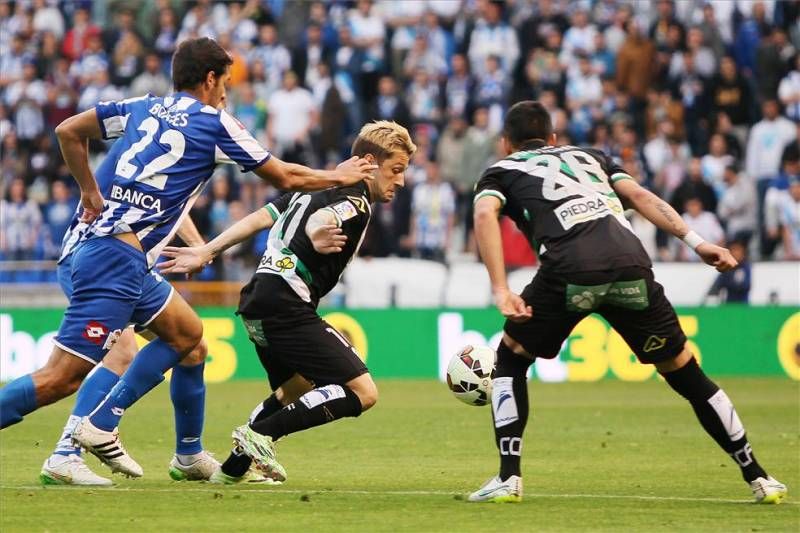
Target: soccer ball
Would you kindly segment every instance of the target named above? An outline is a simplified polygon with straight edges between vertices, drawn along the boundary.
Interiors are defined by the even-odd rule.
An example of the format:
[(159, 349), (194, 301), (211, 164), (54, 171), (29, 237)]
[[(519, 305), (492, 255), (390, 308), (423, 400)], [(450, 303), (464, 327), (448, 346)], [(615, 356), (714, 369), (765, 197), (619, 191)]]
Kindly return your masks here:
[(464, 348), (450, 360), (447, 370), (447, 385), (458, 399), (467, 404), (475, 406), (487, 405), (490, 401), (492, 389), (492, 382), (495, 372), (495, 363), (496, 355), (494, 350), (487, 346), (473, 346), (469, 345)]

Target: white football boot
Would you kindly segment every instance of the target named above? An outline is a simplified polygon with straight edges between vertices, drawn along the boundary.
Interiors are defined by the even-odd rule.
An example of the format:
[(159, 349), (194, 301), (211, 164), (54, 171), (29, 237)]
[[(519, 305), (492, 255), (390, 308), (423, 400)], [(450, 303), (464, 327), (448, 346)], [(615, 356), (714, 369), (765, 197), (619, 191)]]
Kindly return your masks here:
[(169, 465), (169, 476), (176, 481), (194, 481), (209, 480), (211, 476), (216, 470), (220, 468), (220, 463), (210, 454), (206, 450), (194, 455), (195, 460), (191, 464), (187, 465), (181, 463), (177, 456), (174, 456)]
[(73, 432), (73, 440), (97, 457), (102, 462), (110, 467), (113, 473), (119, 472), (129, 477), (137, 478), (143, 476), (143, 469), (126, 451), (119, 438), (118, 429), (111, 431), (106, 431), (96, 427), (90, 422), (89, 417), (83, 417)]
[(522, 487), (522, 478), (518, 476), (512, 475), (507, 480), (503, 481), (497, 476), (487, 481), (479, 490), (472, 493), (468, 498), (469, 502), (517, 503), (522, 501), (523, 488)]
[(44, 462), (39, 478), (42, 485), (72, 485), (95, 486), (109, 486), (113, 485), (112, 480), (100, 476), (91, 471), (84, 461), (82, 457), (76, 454), (65, 455), (53, 454)]
[(773, 504), (779, 504), (786, 498), (788, 491), (786, 486), (770, 476), (766, 478), (760, 477), (750, 483), (750, 487), (753, 493), (756, 503)]

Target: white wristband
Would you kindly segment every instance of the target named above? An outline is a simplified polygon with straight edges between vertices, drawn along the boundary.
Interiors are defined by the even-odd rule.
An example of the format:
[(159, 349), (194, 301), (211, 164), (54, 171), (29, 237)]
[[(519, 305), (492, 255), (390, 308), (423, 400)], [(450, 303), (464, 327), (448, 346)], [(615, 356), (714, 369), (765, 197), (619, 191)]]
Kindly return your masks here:
[(694, 250), (700, 245), (707, 241), (694, 231), (690, 230), (682, 239), (684, 243)]

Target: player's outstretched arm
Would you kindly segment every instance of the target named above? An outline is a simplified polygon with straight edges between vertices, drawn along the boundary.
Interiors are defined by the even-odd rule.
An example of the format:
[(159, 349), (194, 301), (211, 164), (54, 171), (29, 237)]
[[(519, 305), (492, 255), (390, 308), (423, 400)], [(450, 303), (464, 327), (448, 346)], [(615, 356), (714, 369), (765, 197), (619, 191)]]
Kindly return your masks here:
[(88, 139), (99, 139), (103, 137), (95, 109), (90, 109), (63, 121), (56, 127), (55, 131), (65, 163), (79, 185), (81, 193), (81, 204), (84, 210), (79, 221), (89, 223), (99, 216), (103, 209), (103, 199), (95, 178), (89, 166), (88, 147)]
[(738, 264), (727, 249), (713, 244), (706, 241), (695, 232), (691, 230), (677, 212), (666, 202), (631, 179), (622, 179), (613, 184), (614, 191), (624, 200), (647, 219), (659, 228), (682, 240), (696, 252), (705, 263), (715, 267), (718, 271), (723, 272), (735, 268)]
[(511, 292), (508, 286), (502, 246), (500, 226), (498, 218), (502, 207), (500, 200), (493, 196), (485, 196), (478, 199), (474, 208), (474, 219), (475, 233), (481, 257), (487, 269), (490, 279), (493, 293), (498, 310), (509, 320), (520, 322), (527, 320), (532, 316), (532, 310), (520, 296)]
[(355, 156), (350, 159), (339, 164), (335, 170), (328, 171), (312, 169), (302, 165), (284, 162), (273, 156), (253, 171), (259, 176), (281, 190), (311, 192), (337, 186), (350, 185), (366, 179), (373, 179), (373, 173), (378, 167), (361, 158)]
[(165, 274), (189, 274), (198, 272), (225, 250), (251, 237), (263, 229), (270, 228), (275, 222), (270, 213), (267, 209), (262, 208), (237, 222), (208, 243), (199, 246), (183, 247), (173, 247), (169, 246), (164, 248), (162, 255), (171, 259), (155, 265)]

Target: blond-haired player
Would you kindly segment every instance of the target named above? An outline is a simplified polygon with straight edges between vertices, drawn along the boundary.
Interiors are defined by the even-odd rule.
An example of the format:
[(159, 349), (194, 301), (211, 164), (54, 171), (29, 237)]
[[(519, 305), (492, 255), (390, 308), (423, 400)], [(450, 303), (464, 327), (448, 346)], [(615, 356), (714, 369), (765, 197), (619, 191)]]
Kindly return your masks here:
[(285, 481), (286, 473), (276, 459), (274, 442), (289, 434), (347, 417), (356, 417), (376, 403), (378, 392), (366, 366), (346, 339), (317, 314), (319, 299), (334, 287), (346, 266), (357, 253), (371, 215), (370, 203), (391, 201), (397, 188), (404, 186), (404, 173), (416, 148), (406, 129), (393, 122), (381, 121), (364, 125), (352, 147), (352, 154), (378, 165), (375, 179), (311, 194), (287, 194), (237, 223), (204, 246), (192, 248), (167, 248), (163, 255), (174, 258), (158, 266), (165, 272), (195, 272), (224, 250), (263, 229), (271, 227), (267, 247), (252, 280), (242, 291), (238, 310), (267, 374), (273, 393), (253, 410), (248, 423), (233, 430), (234, 450), (210, 480), (221, 483), (234, 483), (242, 479), (252, 463), (267, 476), (278, 481)]

